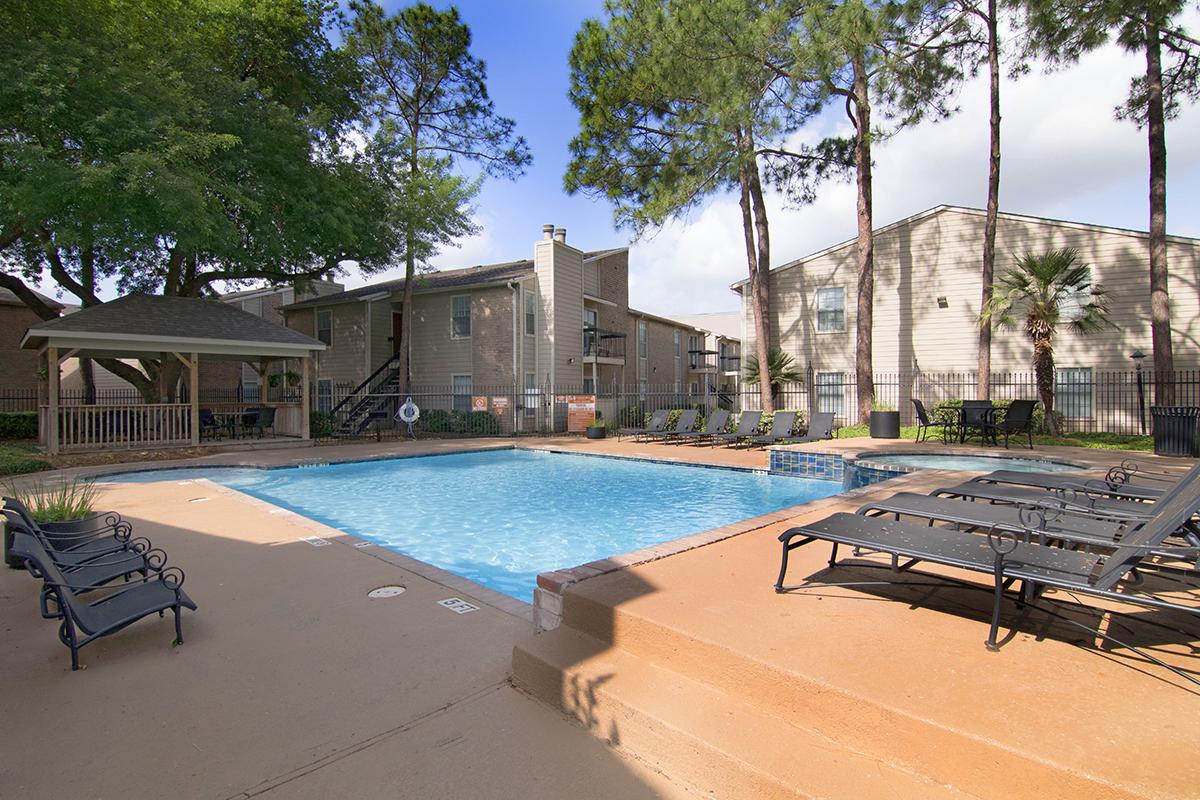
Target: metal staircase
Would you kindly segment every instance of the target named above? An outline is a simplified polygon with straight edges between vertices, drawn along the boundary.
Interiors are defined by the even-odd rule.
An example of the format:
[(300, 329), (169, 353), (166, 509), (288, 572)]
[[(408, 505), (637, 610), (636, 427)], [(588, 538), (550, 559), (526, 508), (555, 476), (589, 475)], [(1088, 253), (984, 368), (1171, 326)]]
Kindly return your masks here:
[(330, 410), (334, 421), (333, 436), (356, 436), (362, 433), (373, 420), (388, 418), (397, 404), (400, 384), (399, 355), (394, 355)]

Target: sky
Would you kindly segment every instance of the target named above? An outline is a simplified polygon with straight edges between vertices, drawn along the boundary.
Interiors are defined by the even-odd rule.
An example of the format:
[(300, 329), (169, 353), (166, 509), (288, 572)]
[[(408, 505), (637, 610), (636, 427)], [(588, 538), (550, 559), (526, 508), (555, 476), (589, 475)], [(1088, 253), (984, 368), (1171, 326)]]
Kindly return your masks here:
[[(473, 52), (487, 63), (489, 90), (498, 113), (512, 118), (532, 149), (533, 165), (518, 180), (489, 179), (476, 200), (475, 218), (481, 232), (444, 251), (431, 262), (444, 269), (530, 257), (544, 222), (567, 228), (568, 243), (586, 250), (630, 245), (630, 305), (656, 314), (680, 314), (738, 310), (739, 299), (728, 287), (747, 273), (737, 197), (720, 195), (682, 219), (635, 242), (631, 231), (614, 229), (611, 206), (603, 199), (567, 195), (562, 189), (570, 142), (579, 120), (568, 96), (570, 47), (582, 20), (602, 14), (601, 0), (459, 0), (455, 4), (473, 33)], [(1115, 121), (1112, 110), (1126, 97), (1130, 77), (1145, 67), (1143, 59), (1111, 47), (1090, 54), (1069, 70), (1046, 74), (1037, 65), (1023, 78), (1002, 83), (1002, 211), (1144, 230), (1148, 223), (1146, 135), (1131, 123)], [(964, 85), (956, 100), (960, 111), (950, 119), (903, 130), (875, 148), (874, 217), (876, 228), (939, 204), (983, 207), (986, 202), (987, 152), (987, 91), (985, 75)], [(856, 216), (853, 183), (824, 184), (814, 204), (789, 209), (779, 196), (768, 197), (773, 267), (854, 237)], [(1200, 238), (1200, 108), (1193, 106), (1168, 123), (1168, 232)], [(840, 115), (830, 115), (805, 137), (844, 131)], [(351, 288), (369, 282), (353, 271), (339, 279)], [(372, 283), (402, 275), (402, 269), (369, 278)]]

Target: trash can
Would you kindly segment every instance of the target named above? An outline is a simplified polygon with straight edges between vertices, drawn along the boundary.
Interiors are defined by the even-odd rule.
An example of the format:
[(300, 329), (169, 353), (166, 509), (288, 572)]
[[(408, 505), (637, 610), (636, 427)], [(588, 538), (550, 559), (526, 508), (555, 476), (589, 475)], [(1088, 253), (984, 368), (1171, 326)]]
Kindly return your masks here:
[(1174, 406), (1151, 406), (1152, 429), (1155, 454), (1170, 456), (1200, 457), (1200, 407)]

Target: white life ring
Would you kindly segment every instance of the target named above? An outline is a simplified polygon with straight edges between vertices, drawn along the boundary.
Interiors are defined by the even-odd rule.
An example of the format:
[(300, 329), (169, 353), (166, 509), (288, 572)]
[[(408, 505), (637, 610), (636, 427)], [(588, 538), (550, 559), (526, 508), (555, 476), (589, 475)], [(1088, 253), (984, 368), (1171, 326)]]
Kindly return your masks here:
[(419, 419), (420, 412), (418, 406), (413, 402), (411, 397), (407, 397), (405, 401), (401, 406), (396, 413), (396, 418), (401, 421), (410, 425)]

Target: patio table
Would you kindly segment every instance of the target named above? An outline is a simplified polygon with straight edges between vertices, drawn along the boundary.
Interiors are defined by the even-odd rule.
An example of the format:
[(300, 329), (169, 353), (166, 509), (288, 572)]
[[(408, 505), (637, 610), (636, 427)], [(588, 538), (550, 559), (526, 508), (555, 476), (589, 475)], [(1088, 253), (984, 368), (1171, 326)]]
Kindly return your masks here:
[[(958, 440), (960, 444), (966, 441), (968, 428), (979, 428), (981, 432), (981, 440), (986, 444), (990, 441), (995, 444), (994, 432), (989, 435), (989, 430), (994, 430), (996, 412), (1000, 410), (995, 405), (967, 407), (942, 403), (934, 407), (935, 414), (945, 413), (954, 417), (954, 426), (958, 433)], [(984, 418), (982, 422), (968, 422), (967, 411), (976, 412), (982, 412)]]

